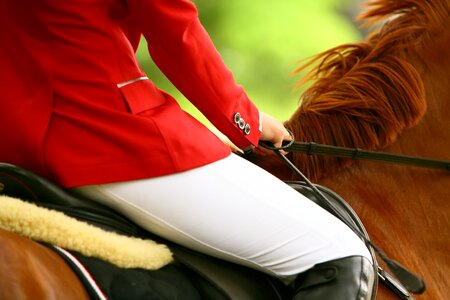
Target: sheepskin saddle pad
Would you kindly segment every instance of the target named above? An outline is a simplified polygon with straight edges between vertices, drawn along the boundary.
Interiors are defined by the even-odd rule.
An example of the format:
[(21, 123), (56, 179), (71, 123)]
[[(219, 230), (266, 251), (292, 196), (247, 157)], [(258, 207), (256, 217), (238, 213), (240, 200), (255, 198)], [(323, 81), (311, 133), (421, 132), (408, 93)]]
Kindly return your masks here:
[(95, 257), (114, 264), (123, 268), (141, 268), (151, 270), (159, 269), (172, 261), (172, 254), (166, 246), (150, 240), (118, 234), (89, 224), (68, 216), (58, 211), (52, 210), (8, 196), (0, 196), (0, 228), (34, 240), (43, 242), (78, 252), (89, 257)]

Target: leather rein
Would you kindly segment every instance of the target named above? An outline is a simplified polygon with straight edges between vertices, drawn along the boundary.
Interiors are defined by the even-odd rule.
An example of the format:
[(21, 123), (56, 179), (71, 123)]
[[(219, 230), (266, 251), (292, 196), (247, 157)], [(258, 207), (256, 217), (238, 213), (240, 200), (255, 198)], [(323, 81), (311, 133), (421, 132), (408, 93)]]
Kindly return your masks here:
[[(358, 148), (351, 148), (334, 146), (322, 144), (318, 144), (314, 142), (296, 142), (293, 137), (290, 142), (282, 147), (282, 149), (288, 152), (294, 152), (305, 153), (309, 155), (318, 155), (350, 158), (354, 160), (372, 160), (381, 162), (385, 162), (397, 164), (427, 168), (441, 169), (450, 171), (450, 161), (432, 159), (399, 154), (365, 150)], [(268, 149), (275, 150), (272, 148), (268, 147), (265, 145)]]

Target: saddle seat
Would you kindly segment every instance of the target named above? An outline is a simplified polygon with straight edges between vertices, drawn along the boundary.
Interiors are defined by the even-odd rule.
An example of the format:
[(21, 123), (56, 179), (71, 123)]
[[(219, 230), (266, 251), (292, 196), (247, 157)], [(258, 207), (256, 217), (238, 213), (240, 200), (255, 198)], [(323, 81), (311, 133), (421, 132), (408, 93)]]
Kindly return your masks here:
[[(291, 292), (281, 281), (251, 269), (201, 254), (178, 245), (154, 235), (138, 226), (119, 213), (98, 203), (64, 189), (24, 168), (5, 163), (0, 163), (0, 193), (9, 196), (31, 202), (37, 205), (62, 212), (67, 215), (106, 230), (125, 235), (144, 238), (149, 238), (159, 243), (166, 244), (174, 255), (175, 260), (174, 264), (180, 267), (180, 271), (188, 275), (203, 299), (234, 299), (249, 300), (254, 299), (263, 300), (286, 299)], [(334, 192), (322, 186), (315, 185), (334, 205), (347, 220), (364, 232), (366, 232), (361, 222), (348, 204)], [(293, 188), (321, 206), (328, 209), (315, 194), (313, 190), (304, 183), (298, 181), (285, 182)]]
[(172, 252), (175, 260), (173, 264), (178, 271), (188, 276), (194, 287), (199, 293), (202, 299), (238, 299), (247, 300), (259, 299), (263, 300), (286, 299), (286, 295), (289, 291), (279, 280), (260, 273), (254, 270), (208, 256), (202, 254), (170, 242), (143, 229), (119, 213), (103, 205), (64, 189), (46, 179), (18, 166), (0, 162), (0, 195), (4, 195), (30, 202), (42, 207), (59, 211), (69, 216), (106, 230), (129, 236), (151, 239), (159, 243), (166, 244)]

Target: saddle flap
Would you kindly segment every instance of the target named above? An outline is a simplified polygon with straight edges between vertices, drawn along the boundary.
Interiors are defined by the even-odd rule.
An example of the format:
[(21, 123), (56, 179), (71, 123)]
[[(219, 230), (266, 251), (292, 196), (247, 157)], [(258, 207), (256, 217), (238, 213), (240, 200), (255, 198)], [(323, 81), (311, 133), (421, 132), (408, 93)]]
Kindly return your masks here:
[(287, 299), (288, 288), (277, 279), (270, 277), (252, 269), (207, 256), (201, 254), (182, 247), (170, 247), (177, 261), (183, 264), (200, 276), (217, 289), (221, 291), (221, 297), (216, 299), (263, 300), (276, 300)]

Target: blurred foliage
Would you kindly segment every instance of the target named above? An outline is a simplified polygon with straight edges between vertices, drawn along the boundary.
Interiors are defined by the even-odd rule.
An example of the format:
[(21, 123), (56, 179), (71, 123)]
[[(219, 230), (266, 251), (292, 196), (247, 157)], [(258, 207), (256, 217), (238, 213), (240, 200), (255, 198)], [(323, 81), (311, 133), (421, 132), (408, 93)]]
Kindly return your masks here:
[[(232, 71), (237, 82), (244, 86), (249, 96), (261, 110), (271, 114), (281, 120), (287, 119), (296, 108), (301, 91), (292, 89), (298, 77), (290, 74), (299, 64), (299, 60), (343, 43), (354, 42), (361, 39), (358, 29), (352, 19), (352, 12), (356, 11), (356, 0), (282, 0), (278, 1), (260, 0), (196, 0), (195, 3), (199, 11), (199, 16), (225, 62)], [(162, 89), (173, 95), (185, 109), (206, 124), (210, 125), (202, 115), (180, 94), (152, 63), (146, 49), (145, 40), (142, 40), (138, 53), (138, 58), (143, 68), (154, 82)]]

